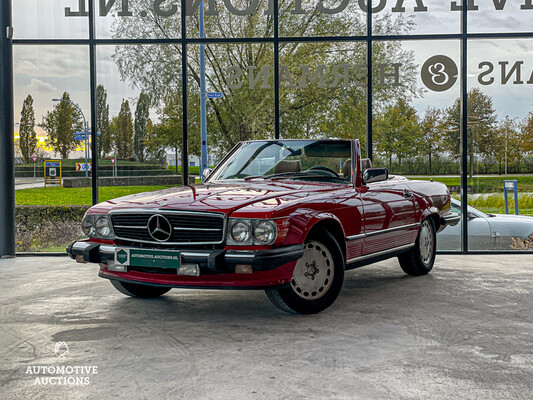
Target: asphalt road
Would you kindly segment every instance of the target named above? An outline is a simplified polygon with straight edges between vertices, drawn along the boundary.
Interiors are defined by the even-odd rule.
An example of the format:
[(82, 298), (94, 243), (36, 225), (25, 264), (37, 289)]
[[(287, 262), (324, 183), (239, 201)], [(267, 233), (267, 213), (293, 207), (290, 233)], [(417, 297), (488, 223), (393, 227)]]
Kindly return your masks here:
[(40, 177), (35, 178), (35, 180), (33, 177), (27, 178), (29, 177), (25, 177), (21, 178), (15, 178), (15, 189), (17, 190), (22, 189), (37, 188), (44, 187), (44, 178)]
[[(97, 277), (97, 266), (77, 264), (66, 258), (22, 258), (0, 261), (0, 396), (1, 400), (18, 399), (303, 399), (531, 399), (533, 390), (533, 258), (530, 254), (504, 256), (439, 256), (433, 274), (413, 279), (404, 275), (394, 259), (347, 273), (344, 289), (335, 305), (321, 314), (312, 316), (289, 316), (272, 306), (262, 291), (209, 291), (175, 290), (157, 300), (137, 300), (120, 295), (106, 280)], [(59, 384), (78, 377), (83, 384)]]

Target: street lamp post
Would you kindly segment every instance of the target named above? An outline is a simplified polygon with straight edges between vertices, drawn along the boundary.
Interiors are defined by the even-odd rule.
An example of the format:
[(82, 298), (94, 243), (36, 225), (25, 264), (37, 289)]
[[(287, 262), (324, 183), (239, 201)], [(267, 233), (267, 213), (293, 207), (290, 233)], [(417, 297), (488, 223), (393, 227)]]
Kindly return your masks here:
[(72, 105), (79, 110), (83, 118), (84, 127), (85, 153), (85, 176), (87, 179), (88, 175), (88, 125), (85, 117), (84, 114), (79, 106), (73, 102), (69, 100), (63, 99), (59, 99), (55, 98), (51, 100), (55, 102), (56, 102), (60, 101), (68, 103)]
[[(200, 43), (200, 84), (201, 106), (200, 110), (201, 116), (201, 158), (199, 171), (200, 177), (204, 182), (203, 174), (203, 170), (207, 168), (207, 137), (206, 106), (205, 58), (205, 47), (204, 43)], [(204, 4), (202, 0), (199, 7), (199, 36), (201, 40), (205, 37), (204, 30), (204, 10), (203, 8)], [(188, 185), (188, 182), (184, 182), (185, 185)]]

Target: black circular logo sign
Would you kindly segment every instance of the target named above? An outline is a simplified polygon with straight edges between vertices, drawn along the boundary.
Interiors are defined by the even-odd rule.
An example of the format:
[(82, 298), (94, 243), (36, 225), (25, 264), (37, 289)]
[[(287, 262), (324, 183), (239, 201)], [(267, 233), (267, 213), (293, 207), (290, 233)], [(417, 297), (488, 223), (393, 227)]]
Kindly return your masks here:
[(422, 80), (426, 87), (431, 90), (436, 92), (440, 92), (448, 90), (456, 83), (458, 76), (458, 69), (456, 63), (449, 57), (442, 55), (438, 55), (430, 58), (425, 62), (422, 68), (421, 75)]
[(148, 232), (152, 238), (158, 241), (165, 241), (169, 240), (172, 235), (172, 227), (169, 221), (165, 216), (158, 214), (151, 216), (148, 222)]

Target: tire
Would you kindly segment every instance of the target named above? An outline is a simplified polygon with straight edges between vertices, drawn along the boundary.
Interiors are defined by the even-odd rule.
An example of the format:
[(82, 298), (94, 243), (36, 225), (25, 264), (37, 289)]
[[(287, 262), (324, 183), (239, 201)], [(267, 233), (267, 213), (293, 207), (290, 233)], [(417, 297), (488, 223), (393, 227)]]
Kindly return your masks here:
[(422, 221), (414, 247), (405, 253), (401, 254), (398, 258), (402, 270), (407, 274), (413, 276), (419, 276), (428, 274), (432, 269), (435, 261), (436, 251), (436, 230), (434, 222), (432, 218), (427, 218)]
[(344, 277), (345, 264), (343, 254), (335, 238), (327, 230), (306, 238), (304, 254), (296, 263), (291, 281), (288, 287), (268, 289), (264, 290), (272, 303), (280, 309), (291, 314), (313, 314), (321, 312), (331, 306), (338, 296), (342, 288)]
[(128, 283), (123, 282), (115, 280), (110, 280), (111, 284), (121, 293), (132, 297), (141, 298), (154, 298), (159, 297), (164, 294), (168, 292), (171, 288), (151, 286), (147, 285)]

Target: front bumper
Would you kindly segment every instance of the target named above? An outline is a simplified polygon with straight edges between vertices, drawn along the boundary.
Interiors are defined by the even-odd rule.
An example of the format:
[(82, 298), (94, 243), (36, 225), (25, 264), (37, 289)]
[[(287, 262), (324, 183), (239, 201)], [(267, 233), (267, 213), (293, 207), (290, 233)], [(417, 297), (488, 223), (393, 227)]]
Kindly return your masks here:
[[(248, 250), (226, 250), (222, 249), (214, 250), (179, 250), (181, 254), (181, 262), (184, 264), (197, 264), (202, 268), (215, 272), (224, 273), (235, 273), (235, 265), (242, 264), (251, 265), (254, 271), (271, 271), (283, 265), (297, 260), (303, 256), (304, 250), (304, 244), (296, 244), (272, 249), (252, 251)], [(74, 259), (82, 258), (82, 262), (87, 262), (108, 264), (109, 260), (114, 261), (116, 246), (85, 241), (78, 241), (70, 243), (66, 250), (69, 256)]]

